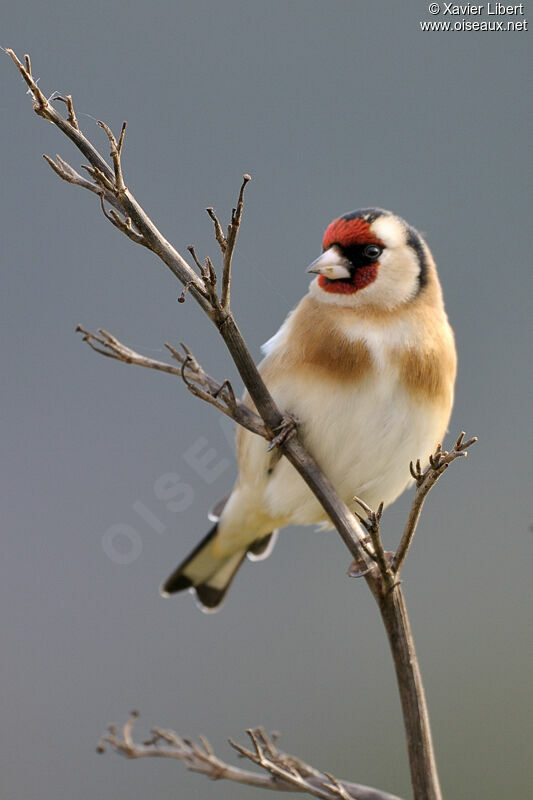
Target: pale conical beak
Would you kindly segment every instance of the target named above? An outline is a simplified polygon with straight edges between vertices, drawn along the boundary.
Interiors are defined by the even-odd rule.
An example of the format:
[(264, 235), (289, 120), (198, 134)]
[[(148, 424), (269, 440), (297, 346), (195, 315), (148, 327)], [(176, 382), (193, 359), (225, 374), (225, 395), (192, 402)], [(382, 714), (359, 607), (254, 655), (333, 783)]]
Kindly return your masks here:
[(309, 265), (306, 272), (322, 275), (332, 280), (349, 278), (351, 274), (346, 259), (342, 256), (337, 247), (333, 245)]

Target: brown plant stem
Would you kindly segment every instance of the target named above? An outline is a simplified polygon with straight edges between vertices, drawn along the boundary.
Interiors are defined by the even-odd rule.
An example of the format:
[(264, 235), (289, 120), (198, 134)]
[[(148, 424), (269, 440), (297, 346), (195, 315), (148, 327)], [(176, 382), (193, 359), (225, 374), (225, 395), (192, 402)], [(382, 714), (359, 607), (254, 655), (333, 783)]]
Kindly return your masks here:
[(426, 698), (404, 596), (401, 586), (397, 582), (393, 588), (376, 598), (387, 634), (395, 668), (403, 715), (414, 798), (422, 800), (442, 800), (442, 796), (435, 757)]
[(229, 743), (241, 757), (260, 767), (264, 772), (246, 770), (228, 763), (217, 756), (208, 740), (202, 735), (197, 742), (181, 736), (175, 731), (152, 727), (151, 738), (143, 743), (136, 743), (133, 738), (133, 728), (139, 715), (135, 710), (119, 732), (115, 725), (110, 725), (97, 746), (97, 752), (104, 753), (108, 744), (118, 753), (129, 759), (150, 758), (163, 758), (180, 760), (191, 771), (205, 775), (214, 780), (227, 780), (253, 787), (282, 792), (296, 792), (305, 793), (326, 800), (401, 800), (397, 796), (362, 784), (341, 780), (308, 764), (298, 757), (279, 750), (275, 743), (274, 735), (268, 735), (262, 727), (246, 730), (252, 744), (250, 749), (229, 739)]

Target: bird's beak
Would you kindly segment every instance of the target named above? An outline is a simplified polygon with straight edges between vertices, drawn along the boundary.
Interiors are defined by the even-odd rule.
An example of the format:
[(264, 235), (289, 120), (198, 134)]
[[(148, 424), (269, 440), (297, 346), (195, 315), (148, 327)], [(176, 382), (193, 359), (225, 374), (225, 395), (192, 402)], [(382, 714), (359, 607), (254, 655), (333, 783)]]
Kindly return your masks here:
[(337, 247), (333, 245), (309, 265), (306, 272), (322, 275), (332, 280), (349, 278), (351, 274), (346, 259), (342, 256)]

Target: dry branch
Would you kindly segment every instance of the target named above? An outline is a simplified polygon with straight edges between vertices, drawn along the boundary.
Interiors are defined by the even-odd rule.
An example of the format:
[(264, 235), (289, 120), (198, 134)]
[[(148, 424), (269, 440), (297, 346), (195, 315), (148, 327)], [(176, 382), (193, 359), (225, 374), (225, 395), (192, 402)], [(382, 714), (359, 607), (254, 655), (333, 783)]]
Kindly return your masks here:
[(269, 439), (268, 432), (261, 418), (236, 397), (230, 382), (226, 380), (220, 383), (207, 374), (200, 365), (188, 347), (182, 343), (184, 355), (168, 343), (164, 343), (172, 356), (180, 365), (179, 367), (140, 354), (125, 345), (107, 331), (99, 329), (97, 334), (91, 333), (78, 324), (76, 331), (83, 334), (83, 339), (95, 352), (123, 363), (136, 365), (173, 375), (181, 378), (191, 393), (212, 405), (239, 424), (256, 434)]
[(302, 792), (326, 800), (401, 800), (397, 796), (365, 785), (337, 779), (328, 773), (317, 770), (296, 757), (280, 751), (275, 744), (275, 736), (267, 735), (263, 728), (248, 729), (247, 733), (252, 743), (252, 750), (230, 740), (230, 744), (240, 755), (263, 769), (267, 774), (246, 770), (227, 763), (216, 756), (208, 740), (201, 735), (198, 742), (179, 736), (175, 731), (152, 727), (151, 738), (143, 743), (135, 743), (133, 739), (133, 728), (139, 713), (134, 710), (120, 732), (111, 724), (98, 745), (97, 752), (104, 753), (108, 744), (118, 753), (130, 759), (145, 758), (166, 758), (180, 760), (191, 771), (202, 774), (214, 780), (223, 779), (253, 787), (285, 792)]
[(354, 496), (354, 499), (361, 507), (365, 512), (367, 516), (363, 517), (356, 512), (356, 515), (369, 534), (372, 545), (371, 553), (378, 566), (382, 576), (390, 574), (390, 566), (381, 540), (380, 529), (380, 524), (383, 513), (384, 504), (382, 502), (375, 512), (360, 498)]
[[(233, 316), (228, 308), (224, 308), (216, 293), (216, 275), (211, 261), (207, 258), (204, 267), (193, 257), (202, 274), (200, 278), (194, 270), (163, 236), (129, 191), (117, 185), (117, 169), (112, 170), (90, 141), (55, 110), (39, 88), (33, 77), (29, 57), (22, 63), (11, 49), (5, 50), (18, 68), (32, 95), (35, 113), (54, 124), (71, 140), (90, 163), (88, 171), (94, 181), (93, 191), (100, 195), (102, 190), (115, 197), (125, 218), (144, 239), (143, 244), (160, 258), (183, 284), (218, 328), (257, 409), (273, 439), (286, 422), (282, 412), (277, 408), (258, 371)], [(362, 535), (348, 507), (338, 496), (316, 463), (303, 447), (296, 436), (288, 436), (279, 441), (279, 448), (302, 476), (323, 506), (354, 558), (360, 558), (366, 563), (370, 573), (373, 563), (361, 546)], [(233, 240), (230, 255), (235, 244), (241, 219), (244, 187), (250, 178), (246, 175), (243, 180), (236, 208), (233, 212), (228, 230)], [(117, 148), (112, 146), (114, 162), (121, 159)], [(226, 271), (227, 280), (230, 280), (231, 258)], [(227, 296), (229, 303), (229, 286)]]
[(210, 314), (210, 307), (201, 294), (202, 287), (201, 282), (189, 264), (162, 235), (132, 195), (127, 189), (120, 193), (115, 185), (115, 173), (95, 147), (83, 134), (80, 129), (56, 111), (39, 87), (33, 76), (29, 56), (25, 56), (23, 64), (12, 50), (7, 47), (6, 52), (12, 59), (30, 90), (36, 114), (54, 124), (79, 150), (90, 164), (88, 171), (94, 181), (92, 192), (100, 194), (102, 189), (115, 196), (125, 217), (129, 217), (136, 230), (146, 239), (146, 246), (156, 254), (182, 283), (192, 282), (191, 293), (206, 312)]
[(419, 459), (414, 466), (412, 461), (410, 465), (411, 474), (415, 481), (417, 490), (399, 546), (393, 561), (392, 567), (395, 573), (399, 574), (411, 545), (418, 523), (424, 502), (429, 492), (441, 476), (456, 459), (467, 456), (467, 449), (477, 441), (477, 437), (464, 441), (465, 434), (463, 430), (450, 451), (442, 451), (442, 445), (439, 444), (434, 454), (430, 455), (428, 467), (423, 472)]

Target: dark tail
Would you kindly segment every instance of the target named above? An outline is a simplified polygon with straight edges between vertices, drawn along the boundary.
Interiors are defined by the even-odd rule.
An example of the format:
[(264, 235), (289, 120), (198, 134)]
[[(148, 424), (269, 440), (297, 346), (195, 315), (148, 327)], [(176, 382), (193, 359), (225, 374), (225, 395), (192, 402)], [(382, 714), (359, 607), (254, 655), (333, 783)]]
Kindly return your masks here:
[(193, 589), (203, 611), (210, 612), (218, 610), (238, 569), (246, 555), (246, 548), (223, 558), (214, 556), (212, 544), (219, 524), (215, 524), (188, 557), (179, 565), (162, 586), (161, 593), (166, 596), (188, 589)]
[(222, 603), (234, 577), (247, 554), (254, 560), (265, 558), (271, 552), (270, 541), (276, 537), (271, 534), (226, 557), (219, 557), (213, 553), (213, 540), (217, 532), (218, 524), (217, 522), (199, 544), (168, 578), (161, 587), (161, 595), (168, 596), (187, 589), (193, 589), (201, 607), (206, 612), (213, 612), (218, 610)]

